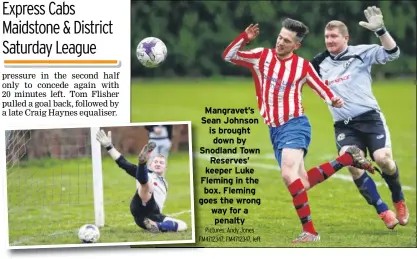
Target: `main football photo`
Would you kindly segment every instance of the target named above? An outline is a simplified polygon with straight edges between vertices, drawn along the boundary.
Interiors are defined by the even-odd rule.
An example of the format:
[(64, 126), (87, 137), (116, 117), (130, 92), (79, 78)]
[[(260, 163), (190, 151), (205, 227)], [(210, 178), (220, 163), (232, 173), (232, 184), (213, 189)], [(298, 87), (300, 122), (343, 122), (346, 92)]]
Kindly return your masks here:
[(83, 128), (50, 128), (15, 130), (5, 130), (6, 150), (9, 249), (130, 245), (178, 244), (194, 242), (193, 180), (191, 152), (191, 124), (187, 122), (176, 122), (162, 123), (129, 125)]
[(365, 247), (392, 248), (416, 247), (416, 13), (413, 1), (180, 1), (131, 1), (131, 122), (146, 121), (191, 121), (193, 128), (193, 151), (196, 228), (196, 243), (185, 245), (195, 247), (326, 247), (361, 248)]

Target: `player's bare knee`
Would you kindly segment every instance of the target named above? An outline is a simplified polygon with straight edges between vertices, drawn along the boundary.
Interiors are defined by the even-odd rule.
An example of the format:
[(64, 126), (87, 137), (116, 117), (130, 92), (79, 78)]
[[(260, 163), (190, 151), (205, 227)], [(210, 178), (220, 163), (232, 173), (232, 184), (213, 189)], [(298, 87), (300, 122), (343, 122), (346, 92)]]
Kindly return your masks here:
[(392, 153), (390, 149), (386, 148), (382, 149), (381, 149), (374, 152), (373, 156), (376, 163), (383, 171), (388, 173), (393, 172), (395, 172), (395, 163), (392, 157)]
[(283, 181), (289, 184), (295, 180), (297, 177), (298, 179), (298, 169), (296, 165), (296, 161), (295, 161), (291, 159), (283, 159), (281, 163), (281, 168)]
[(303, 154), (301, 150), (293, 149), (283, 149), (282, 153), (281, 166), (282, 176), (284, 181), (287, 185), (299, 178), (298, 174), (299, 170), (300, 163), (301, 163), (303, 158)]
[(282, 169), (282, 178), (285, 183), (287, 186), (294, 182), (296, 180), (300, 178), (298, 175), (297, 170), (293, 168), (287, 168), (286, 170)]
[(292, 170), (296, 168), (296, 163), (295, 159), (287, 158), (283, 158), (281, 162), (281, 167), (283, 171)]

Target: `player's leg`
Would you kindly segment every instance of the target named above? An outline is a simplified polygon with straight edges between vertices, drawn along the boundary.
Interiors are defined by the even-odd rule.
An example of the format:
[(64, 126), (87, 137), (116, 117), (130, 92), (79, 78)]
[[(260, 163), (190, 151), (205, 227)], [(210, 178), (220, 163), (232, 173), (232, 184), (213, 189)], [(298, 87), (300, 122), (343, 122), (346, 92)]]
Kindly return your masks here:
[(137, 226), (138, 226), (144, 230), (147, 230), (147, 228), (144, 222), (145, 222), (145, 217), (140, 217), (134, 216), (134, 220)]
[(344, 167), (353, 166), (359, 168), (365, 169), (373, 172), (372, 164), (368, 161), (360, 154), (360, 150), (356, 146), (352, 146), (347, 149), (345, 153), (339, 156), (330, 162), (326, 162), (316, 167), (314, 167), (307, 171), (307, 175), (309, 184), (308, 189), (310, 189), (318, 184), (323, 182)]
[(176, 230), (177, 232), (186, 231), (188, 227), (186, 223), (184, 221), (177, 219), (169, 217), (165, 217), (164, 221), (162, 222), (164, 223), (175, 222), (177, 226), (177, 230)]
[(139, 155), (139, 164), (136, 173), (136, 178), (140, 185), (140, 187), (138, 191), (140, 197), (142, 201), (146, 203), (147, 202), (151, 199), (152, 195), (152, 190), (153, 186), (150, 183), (148, 177), (147, 163), (150, 155), (152, 151), (156, 148), (156, 144), (153, 142), (149, 142), (149, 143), (145, 145), (142, 149), (140, 154)]
[(305, 168), (305, 166), (304, 159), (303, 159), (300, 164), (298, 172), (298, 174), (303, 184), (306, 189), (307, 190), (308, 190), (310, 185), (308, 181), (307, 172)]
[(160, 213), (160, 210), (152, 194), (148, 202), (144, 203), (137, 193), (136, 193), (131, 202), (130, 208), (136, 224), (143, 229), (153, 233), (162, 232), (172, 232), (183, 231), (184, 226), (181, 222), (168, 218), (164, 215)]
[[(366, 171), (355, 167), (349, 166), (348, 169), (359, 192), (369, 205), (373, 206), (379, 216), (383, 221), (387, 228), (391, 229), (395, 227), (398, 223), (393, 212), (389, 210), (388, 206), (382, 199), (378, 191), (375, 183), (372, 177), (370, 177)], [(366, 138), (362, 137), (364, 135), (362, 131), (363, 123), (359, 123), (351, 122), (349, 126), (342, 123), (335, 125), (335, 136), (338, 153), (342, 156), (350, 146), (357, 146), (360, 150), (361, 156), (366, 156), (367, 145), (366, 144)]]
[(311, 214), (310, 206), (308, 202), (308, 197), (307, 190), (303, 183), (303, 178), (299, 176), (299, 168), (303, 162), (304, 150), (302, 149), (283, 148), (282, 151), (281, 166), (282, 176), (287, 187), (293, 199), (293, 204), (299, 219), (302, 225), (303, 230), (301, 235), (296, 238), (293, 242), (295, 243), (304, 242), (310, 242), (319, 241), (320, 237), (317, 232), (314, 226)]
[(394, 161), (391, 146), (390, 132), (386, 124), (385, 119), (382, 113), (379, 113), (380, 119), (380, 123), (374, 123), (373, 125), (372, 134), (368, 134), (367, 139), (367, 144), (372, 158), (380, 168), (382, 172), (381, 174), (390, 189), (392, 196), (392, 200), (397, 213), (397, 218), (401, 226), (402, 225), (407, 225), (409, 217), (409, 212), (407, 207), (402, 189), (402, 186), (400, 181), (398, 164)]
[(184, 222), (180, 220), (165, 216), (166, 215), (160, 214), (153, 214), (146, 218), (145, 217), (144, 223), (146, 227), (146, 229), (154, 233), (159, 232), (179, 232), (187, 230), (187, 224)]
[(136, 192), (131, 201), (130, 206), (130, 210), (136, 224), (136, 225), (145, 230), (147, 230), (147, 228), (145, 224), (144, 223), (145, 218), (148, 216), (150, 211), (148, 207), (144, 204), (139, 196), (138, 192)]
[(387, 148), (382, 148), (384, 149), (379, 149), (373, 152), (373, 156), (376, 162), (382, 171), (381, 175), (387, 184), (390, 190), (392, 195), (392, 199), (394, 206), (396, 210), (396, 216), (400, 224), (401, 225), (405, 225), (408, 223), (409, 215), (409, 211), (407, 206), (405, 200), (399, 176), (399, 171), (397, 163), (393, 160), (392, 155), (391, 149)]
[(307, 178), (305, 186), (309, 189), (320, 183), (324, 181), (340, 170), (344, 167), (355, 166), (355, 167), (365, 169), (373, 172), (374, 170), (371, 163), (365, 159), (359, 148), (355, 146), (351, 146), (346, 149), (344, 153), (341, 154), (333, 160), (329, 162), (326, 162), (316, 167), (314, 167), (309, 170), (305, 174)]
[(167, 160), (168, 158), (170, 149), (171, 149), (172, 144), (171, 140), (170, 140), (167, 138), (163, 140), (161, 140), (160, 147), (160, 152), (159, 150), (160, 154), (162, 154)]
[(308, 203), (308, 196), (304, 185), (299, 175), (299, 169), (302, 163), (305, 150), (307, 150), (306, 142), (306, 137), (310, 135), (311, 129), (309, 124), (307, 118), (304, 116), (291, 120), (279, 128), (270, 127), (270, 135), (274, 150), (277, 162), (281, 168), (282, 177), (287, 187), (289, 192), (293, 199), (293, 204), (302, 225), (303, 230), (302, 234), (293, 241), (294, 243), (303, 242), (310, 242), (319, 241), (320, 237), (316, 231), (311, 216), (310, 207)]
[[(399, 223), (395, 216), (395, 213), (388, 209), (388, 205), (384, 202), (379, 193), (376, 185), (373, 179), (368, 175), (366, 171), (353, 167), (348, 167), (348, 171), (349, 171), (355, 184), (357, 187), (359, 192), (364, 198), (368, 204), (374, 207), (376, 211), (379, 216), (383, 221), (387, 228), (392, 229)], [(343, 154), (349, 146), (345, 146), (340, 149), (340, 154)]]

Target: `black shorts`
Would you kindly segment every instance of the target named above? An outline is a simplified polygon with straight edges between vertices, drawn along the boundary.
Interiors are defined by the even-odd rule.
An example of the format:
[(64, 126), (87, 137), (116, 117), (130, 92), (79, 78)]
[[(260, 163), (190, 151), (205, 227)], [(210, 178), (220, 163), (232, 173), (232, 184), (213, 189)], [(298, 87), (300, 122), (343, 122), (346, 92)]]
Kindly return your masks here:
[(143, 205), (142, 201), (139, 196), (137, 191), (136, 190), (135, 194), (132, 199), (130, 205), (130, 209), (131, 213), (134, 218), (136, 224), (140, 227), (144, 229), (146, 229), (144, 224), (143, 222), (145, 218), (148, 218), (156, 222), (163, 222), (166, 216), (161, 213), (160, 209), (155, 200), (153, 195), (152, 193), (151, 199), (147, 202), (145, 206)]
[(390, 134), (383, 114), (378, 111), (372, 110), (345, 121), (339, 121), (334, 124), (336, 142), (338, 153), (343, 146), (357, 145), (364, 152), (366, 157), (368, 151), (373, 161), (373, 153), (377, 150), (383, 148), (391, 148), (391, 143)]

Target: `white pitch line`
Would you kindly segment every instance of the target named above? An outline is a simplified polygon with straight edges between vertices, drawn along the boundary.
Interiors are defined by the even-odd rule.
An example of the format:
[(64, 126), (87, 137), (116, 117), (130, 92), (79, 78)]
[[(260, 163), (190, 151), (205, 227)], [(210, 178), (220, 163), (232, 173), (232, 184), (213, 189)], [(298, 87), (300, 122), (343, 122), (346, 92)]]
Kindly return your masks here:
[[(236, 164), (236, 166), (242, 167), (246, 167), (248, 166), (252, 167), (256, 167), (269, 170), (274, 170), (278, 172), (280, 171), (278, 165), (279, 164), (274, 165), (270, 164), (258, 163), (249, 162), (249, 163), (244, 165), (240, 164)], [(339, 174), (335, 174), (330, 177), (333, 179), (337, 179), (345, 181), (349, 181), (351, 182), (353, 181), (351, 176), (349, 175)], [(211, 157), (208, 155), (194, 154), (194, 156), (200, 159), (207, 158)], [(410, 191), (414, 191), (416, 190), (412, 187), (403, 185), (402, 188), (404, 190)], [(376, 186), (382, 186), (382, 185), (386, 186), (388, 185), (384, 182), (375, 181)], [(230, 158), (229, 156), (216, 155), (219, 157)], [(330, 155), (325, 155), (322, 157), (329, 157), (332, 155), (328, 154)]]
[(47, 235), (34, 235), (21, 237), (20, 239), (11, 243), (10, 242), (10, 246), (17, 246), (23, 243), (28, 242), (37, 238), (47, 236), (45, 237), (61, 236), (65, 234), (74, 233), (78, 232), (76, 231), (78, 230), (67, 230), (65, 231), (57, 231)]
[(191, 213), (191, 210), (185, 210), (187, 211), (182, 211), (168, 215), (166, 216), (173, 217), (178, 216), (183, 214), (190, 213)]
[[(10, 246), (17, 246), (23, 243), (28, 242), (35, 239), (39, 237), (47, 237), (60, 236), (65, 235), (71, 233), (76, 233), (77, 231), (77, 229), (74, 230), (58, 231), (57, 231), (47, 235), (34, 235), (21, 237), (20, 239), (11, 243), (10, 242)], [(182, 211), (178, 212), (168, 215), (167, 216), (173, 217), (188, 213), (191, 213), (191, 210), (184, 210), (186, 211)], [(134, 223), (130, 223), (127, 225), (131, 226), (132, 225), (137, 225)]]

